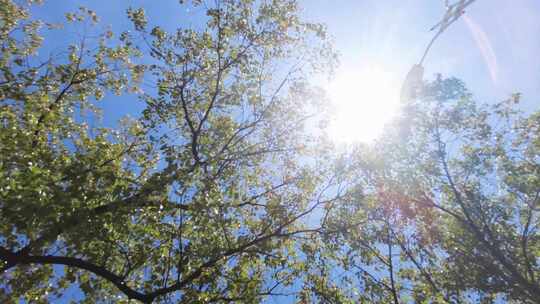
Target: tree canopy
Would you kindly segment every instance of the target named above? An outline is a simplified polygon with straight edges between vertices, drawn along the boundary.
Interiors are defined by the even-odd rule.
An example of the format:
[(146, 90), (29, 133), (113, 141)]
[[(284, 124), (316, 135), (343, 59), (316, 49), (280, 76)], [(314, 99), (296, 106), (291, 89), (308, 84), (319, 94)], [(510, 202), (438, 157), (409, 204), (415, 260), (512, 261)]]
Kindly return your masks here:
[[(125, 18), (131, 22), (131, 30), (103, 29), (96, 13), (88, 7), (66, 13), (64, 24), (54, 24), (31, 15), (39, 1), (0, 0), (0, 303), (47, 303), (67, 298), (76, 302), (99, 303), (260, 303), (271, 297), (301, 303), (491, 303), (498, 301), (536, 304), (540, 298), (540, 233), (540, 112), (519, 112), (519, 94), (493, 105), (479, 105), (461, 80), (441, 77), (424, 84), (421, 94), (409, 103), (374, 144), (357, 146), (351, 151), (336, 153), (317, 125), (325, 126), (328, 110), (324, 92), (309, 82), (313, 75), (330, 75), (338, 62), (324, 25), (304, 21), (296, 0), (255, 1), (251, 0), (179, 1), (179, 5), (204, 12), (202, 25), (168, 29), (146, 16), (144, 8), (128, 8)], [(145, 105), (143, 111), (110, 127), (103, 123), (101, 102), (115, 94)], [(51, 46), (47, 36), (68, 29), (82, 33), (64, 49), (43, 55)]]
[[(538, 266), (539, 184), (539, 113), (524, 114), (516, 109), (519, 94), (493, 105), (478, 105), (462, 82), (455, 78), (439, 79), (425, 85), (422, 97), (405, 108), (402, 117), (396, 120), (375, 145), (358, 149), (345, 160), (347, 169), (363, 198), (350, 204), (340, 204), (334, 213), (331, 229), (340, 230), (339, 234), (328, 234), (323, 243), (328, 247), (320, 258), (323, 269), (340, 269), (333, 285), (341, 290), (340, 296), (351, 302), (387, 303), (491, 303), (498, 301), (521, 303), (536, 303), (539, 299), (537, 278), (540, 270)], [(350, 225), (351, 220), (363, 223), (355, 228)]]

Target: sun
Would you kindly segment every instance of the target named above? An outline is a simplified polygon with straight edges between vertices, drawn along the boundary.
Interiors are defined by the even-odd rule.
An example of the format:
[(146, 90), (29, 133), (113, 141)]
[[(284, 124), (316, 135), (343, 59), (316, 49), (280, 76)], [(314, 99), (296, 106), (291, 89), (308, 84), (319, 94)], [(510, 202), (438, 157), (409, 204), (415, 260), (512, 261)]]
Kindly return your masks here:
[(361, 142), (370, 143), (380, 135), (385, 125), (399, 112), (399, 84), (394, 75), (381, 67), (373, 66), (368, 66), (363, 68), (343, 70), (337, 73), (336, 77), (326, 88), (331, 101), (333, 116), (327, 130), (328, 134), (335, 143), (354, 143)]

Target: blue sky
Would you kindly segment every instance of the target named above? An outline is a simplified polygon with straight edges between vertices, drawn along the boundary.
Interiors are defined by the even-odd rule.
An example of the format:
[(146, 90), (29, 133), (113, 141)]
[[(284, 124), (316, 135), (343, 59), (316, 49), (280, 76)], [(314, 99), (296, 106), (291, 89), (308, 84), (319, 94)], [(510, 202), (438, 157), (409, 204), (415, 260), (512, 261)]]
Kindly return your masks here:
[[(436, 73), (457, 77), (465, 81), (479, 102), (492, 103), (503, 99), (515, 92), (523, 92), (522, 107), (528, 110), (537, 109), (540, 102), (537, 98), (540, 94), (540, 45), (540, 39), (536, 39), (540, 33), (540, 0), (478, 0), (466, 10), (466, 16), (451, 26), (439, 39), (431, 50), (425, 63), (425, 78), (432, 78)], [(442, 18), (444, 9), (442, 0), (299, 0), (303, 8), (302, 13), (307, 19), (325, 23), (338, 51), (341, 55), (341, 71), (354, 72), (367, 66), (381, 70), (392, 78), (391, 85), (397, 93), (402, 80), (412, 65), (418, 61), (433, 34), (429, 29)], [(52, 21), (63, 21), (63, 12), (76, 10), (81, 5), (94, 9), (101, 18), (101, 26), (109, 25), (118, 30), (130, 27), (130, 23), (124, 13), (128, 7), (144, 7), (152, 23), (170, 29), (180, 26), (196, 26), (201, 23), (200, 12), (182, 8), (176, 0), (133, 0), (125, 1), (83, 0), (79, 1), (65, 0), (47, 1), (35, 11), (39, 17)], [(136, 115), (144, 105), (133, 97), (114, 98), (110, 96), (101, 104), (105, 109), (105, 123), (111, 126), (124, 114)], [(60, 46), (66, 43), (66, 36), (54, 36), (52, 44)], [(373, 116), (384, 116), (385, 109), (381, 107)], [(354, 84), (354, 90), (362, 90), (362, 85), (356, 86), (354, 78), (348, 81)], [(365, 110), (364, 103), (359, 103), (356, 111)], [(366, 126), (354, 125), (348, 128), (360, 129)]]
[[(466, 18), (461, 19), (453, 25), (441, 36), (432, 49), (425, 63), (427, 78), (439, 73), (448, 76), (455, 76), (464, 80), (480, 102), (493, 102), (507, 97), (513, 92), (523, 92), (523, 106), (529, 110), (538, 108), (540, 91), (540, 30), (540, 0), (478, 0), (466, 10)], [(444, 13), (443, 0), (302, 0), (305, 15), (312, 19), (326, 23), (331, 34), (334, 38), (336, 47), (342, 55), (341, 60), (343, 67), (370, 64), (380, 64), (402, 79), (412, 64), (419, 60), (426, 45), (434, 34), (428, 30), (439, 21)]]

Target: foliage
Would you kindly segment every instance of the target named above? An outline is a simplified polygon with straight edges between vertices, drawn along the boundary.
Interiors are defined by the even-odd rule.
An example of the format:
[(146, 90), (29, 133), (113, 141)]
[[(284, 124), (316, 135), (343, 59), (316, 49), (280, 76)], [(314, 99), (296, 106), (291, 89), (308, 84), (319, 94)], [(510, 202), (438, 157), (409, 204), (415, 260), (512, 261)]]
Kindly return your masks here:
[[(36, 303), (52, 301), (74, 287), (83, 293), (83, 302), (120, 302), (131, 299), (147, 302), (171, 300), (188, 303), (231, 302), (257, 302), (291, 284), (304, 267), (297, 251), (297, 239), (320, 230), (303, 219), (314, 210), (335, 200), (322, 193), (326, 174), (309, 152), (314, 148), (304, 130), (304, 123), (322, 97), (304, 81), (310, 73), (332, 68), (335, 59), (321, 25), (300, 21), (296, 0), (278, 0), (264, 2), (247, 0), (181, 1), (179, 5), (206, 11), (206, 26), (201, 29), (180, 28), (170, 33), (148, 20), (143, 9), (129, 8), (126, 14), (135, 27), (135, 33), (106, 31), (100, 34), (85, 35), (65, 51), (44, 59), (37, 54), (43, 43), (40, 28), (45, 24), (50, 31), (62, 30), (30, 17), (32, 4), (1, 0), (0, 5), (2, 55), (0, 65), (0, 169), (0, 256), (3, 262), (0, 301), (8, 304), (22, 299)], [(133, 99), (137, 93), (147, 106), (139, 119), (124, 120), (116, 130), (98, 126), (99, 101), (112, 92)], [(77, 12), (66, 14), (68, 26), (75, 29), (81, 23), (94, 34), (99, 19), (92, 10), (82, 8)], [(146, 94), (140, 89), (144, 78)]]
[[(307, 82), (314, 73), (331, 73), (337, 60), (322, 25), (302, 21), (296, 0), (255, 0), (179, 1), (179, 8), (188, 8), (203, 14), (197, 27), (163, 28), (141, 8), (126, 9), (134, 31), (99, 30), (99, 16), (87, 7), (66, 14), (66, 24), (50, 24), (31, 17), (37, 1), (0, 0), (0, 290), (1, 303), (52, 303), (75, 290), (81, 302), (101, 302), (258, 303), (274, 295), (304, 303), (492, 303), (496, 302), (537, 303), (539, 298), (540, 214), (540, 112), (526, 114), (518, 111), (519, 93), (495, 105), (478, 105), (462, 82), (453, 78), (427, 82), (421, 96), (402, 107), (402, 114), (373, 145), (357, 145), (354, 150), (337, 155), (312, 129), (325, 110), (324, 93)], [(111, 98), (112, 93), (145, 103), (144, 110), (108, 129), (102, 121), (100, 100)], [(50, 49), (47, 38), (54, 32), (66, 33), (64, 27), (81, 30), (80, 39), (46, 58), (39, 52)]]
[(355, 301), (374, 303), (491, 303), (497, 299), (535, 304), (540, 297), (539, 273), (539, 208), (540, 170), (538, 154), (540, 139), (540, 113), (536, 112), (526, 115), (515, 109), (520, 95), (493, 105), (478, 106), (472, 99), (472, 95), (458, 79), (439, 79), (427, 84), (422, 97), (404, 108), (402, 117), (397, 120), (375, 146), (358, 148), (347, 160), (355, 187), (362, 190), (363, 200), (340, 206), (333, 213), (331, 227), (346, 227), (347, 223), (365, 221), (354, 229), (341, 229), (342, 233), (330, 237), (324, 242), (330, 252), (320, 258), (323, 264), (340, 270), (339, 285), (344, 292), (355, 289), (362, 292), (347, 297)]

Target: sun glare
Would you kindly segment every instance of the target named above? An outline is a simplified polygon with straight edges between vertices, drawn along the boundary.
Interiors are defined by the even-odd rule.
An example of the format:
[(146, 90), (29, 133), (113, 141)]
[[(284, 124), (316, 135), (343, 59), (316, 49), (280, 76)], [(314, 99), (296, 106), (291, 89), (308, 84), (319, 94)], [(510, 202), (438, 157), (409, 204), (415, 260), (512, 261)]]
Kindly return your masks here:
[(379, 136), (385, 124), (397, 114), (399, 107), (399, 84), (393, 75), (381, 68), (375, 67), (367, 67), (339, 72), (334, 80), (327, 87), (328, 93), (332, 103), (334, 114), (328, 128), (329, 135), (336, 143), (370, 142)]

